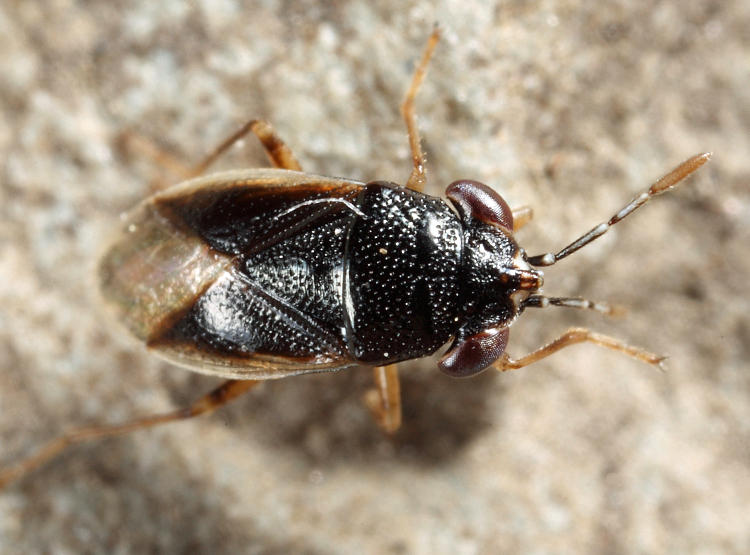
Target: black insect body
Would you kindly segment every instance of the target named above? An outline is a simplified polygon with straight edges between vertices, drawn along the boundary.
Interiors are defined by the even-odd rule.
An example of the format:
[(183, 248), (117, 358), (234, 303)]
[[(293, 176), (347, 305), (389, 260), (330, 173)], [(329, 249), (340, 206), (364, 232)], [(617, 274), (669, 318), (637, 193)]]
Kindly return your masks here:
[[(381, 366), (432, 354), (454, 336), (453, 347), (439, 365), (446, 373), (459, 376), (480, 372), (501, 355), (507, 335), (504, 331), (523, 307), (521, 293), (538, 289), (542, 278), (521, 256), (512, 236), (512, 214), (500, 197), (482, 184), (465, 181), (450, 186), (447, 193), (459, 214), (441, 200), (391, 183), (339, 181), (278, 168), (213, 175), (208, 183), (202, 178), (148, 199), (125, 220), (124, 231), (100, 262), (103, 298), (136, 337), (172, 362), (229, 378), (276, 378), (307, 372), (336, 370), (357, 364)], [(483, 335), (481, 354), (475, 352), (476, 335)]]
[[(443, 372), (458, 377), (473, 375), (489, 367), (504, 370), (521, 368), (570, 345), (587, 340), (654, 365), (664, 358), (609, 337), (576, 327), (524, 357), (512, 360), (505, 351), (511, 324), (526, 307), (564, 306), (610, 312), (609, 306), (577, 298), (543, 296), (539, 291), (544, 281), (538, 267), (549, 266), (582, 248), (655, 196), (670, 189), (709, 160), (709, 153), (692, 157), (653, 184), (614, 215), (556, 253), (527, 257), (512, 235), (531, 218), (530, 208), (511, 209), (490, 187), (468, 179), (452, 183), (445, 192), (450, 204), (421, 192), (425, 181), (424, 159), (414, 114), (414, 99), (438, 39), (438, 31), (433, 32), (402, 107), (412, 152), (413, 170), (405, 186), (383, 182), (365, 183), (304, 173), (288, 148), (266, 121), (251, 120), (186, 175), (195, 177), (145, 200), (124, 218), (122, 228), (99, 263), (100, 290), (104, 303), (129, 332), (158, 355), (191, 370), (228, 378), (221, 386), (186, 408), (117, 425), (82, 428), (53, 440), (34, 455), (0, 471), (0, 487), (45, 462), (72, 444), (207, 413), (252, 388), (261, 380), (342, 369), (361, 364), (374, 367), (375, 388), (364, 398), (381, 428), (393, 433), (402, 423), (397, 362), (429, 355), (451, 342), (438, 364)], [(275, 168), (239, 170), (199, 177), (219, 155), (250, 131), (259, 138)]]

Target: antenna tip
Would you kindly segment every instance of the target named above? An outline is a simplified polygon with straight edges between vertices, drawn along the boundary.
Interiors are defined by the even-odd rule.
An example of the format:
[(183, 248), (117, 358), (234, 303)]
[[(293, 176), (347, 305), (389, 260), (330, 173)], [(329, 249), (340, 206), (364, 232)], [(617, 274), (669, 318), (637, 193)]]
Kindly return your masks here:
[(684, 162), (678, 167), (684, 170), (684, 176), (679, 179), (681, 179), (694, 172), (710, 160), (713, 155), (713, 152), (703, 152), (705, 153), (698, 154), (690, 158)]
[(712, 155), (710, 151), (690, 157), (670, 172), (662, 177), (657, 182), (653, 184), (649, 191), (650, 195), (657, 195), (667, 191), (676, 185), (709, 161)]

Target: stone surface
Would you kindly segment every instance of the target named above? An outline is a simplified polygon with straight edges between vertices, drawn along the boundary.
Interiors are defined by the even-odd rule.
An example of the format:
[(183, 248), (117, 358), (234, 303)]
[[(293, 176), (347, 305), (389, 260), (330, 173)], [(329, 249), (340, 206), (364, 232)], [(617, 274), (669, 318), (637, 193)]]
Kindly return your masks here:
[[(458, 381), (439, 375), (432, 360), (403, 365), (404, 428), (392, 441), (378, 433), (360, 401), (371, 376), (368, 369), (270, 382), (214, 416), (77, 448), (0, 493), (0, 552), (493, 553), (748, 552), (747, 508), (750, 497), (750, 300), (750, 186), (750, 4), (741, 0), (583, 3), (570, 1), (352, 2), (94, 2), (9, 0), (0, 7), (0, 460), (9, 463), (70, 426), (157, 412), (185, 403), (218, 383), (161, 363), (121, 336), (98, 311), (92, 272), (99, 246), (122, 212), (150, 192), (148, 182), (164, 171), (146, 157), (118, 149), (118, 138), (126, 129), (148, 137), (187, 161), (196, 161), (244, 119), (260, 116), (272, 121), (309, 171), (356, 178), (404, 181), (410, 169), (406, 138), (398, 107), (433, 21), (441, 23), (445, 34), (417, 103), (434, 195), (455, 178), (476, 178), (500, 190), (511, 205), (531, 204), (536, 218), (518, 237), (531, 254), (560, 247), (619, 208), (623, 202), (689, 155), (713, 149), (714, 160), (682, 188), (660, 199), (587, 249), (546, 273), (546, 292), (612, 300), (631, 309), (623, 320), (553, 309), (529, 312), (511, 331), (510, 353), (521, 355), (572, 325), (586, 325), (672, 357), (666, 374), (593, 346), (578, 346), (520, 372)], [(251, 139), (216, 167), (265, 165), (261, 150)]]

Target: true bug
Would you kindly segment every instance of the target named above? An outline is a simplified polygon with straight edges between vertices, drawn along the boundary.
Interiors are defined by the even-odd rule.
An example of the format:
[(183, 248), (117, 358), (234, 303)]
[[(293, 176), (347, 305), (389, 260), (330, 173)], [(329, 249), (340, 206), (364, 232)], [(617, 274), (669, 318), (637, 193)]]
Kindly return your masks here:
[[(698, 154), (679, 165), (609, 218), (558, 252), (528, 257), (512, 235), (532, 217), (530, 208), (512, 209), (490, 188), (476, 181), (462, 180), (450, 184), (445, 192), (453, 207), (421, 192), (425, 182), (425, 160), (416, 123), (414, 100), (439, 37), (437, 28), (429, 40), (402, 105), (414, 167), (405, 186), (377, 181), (366, 183), (303, 173), (295, 157), (266, 121), (252, 120), (218, 146), (203, 162), (186, 172), (189, 179), (144, 201), (126, 216), (122, 231), (98, 264), (102, 299), (128, 331), (159, 355), (190, 370), (228, 378), (221, 386), (186, 408), (121, 424), (79, 429), (51, 441), (36, 454), (0, 472), (0, 487), (55, 456), (69, 445), (99, 437), (115, 435), (209, 412), (251, 389), (262, 380), (341, 369), (362, 364), (374, 367), (375, 388), (365, 398), (380, 426), (389, 433), (400, 427), (401, 412), (397, 362), (429, 355), (450, 341), (450, 347), (437, 364), (442, 371), (456, 377), (471, 376), (491, 366), (501, 371), (521, 368), (576, 342), (591, 342), (658, 366), (663, 358), (583, 328), (572, 328), (552, 342), (517, 360), (505, 354), (509, 327), (526, 307), (565, 306), (611, 312), (610, 306), (578, 298), (548, 297), (539, 293), (544, 279), (537, 267), (551, 266), (594, 240), (652, 198), (668, 190), (706, 163), (711, 154)], [(226, 150), (250, 131), (258, 137), (275, 168), (239, 170), (198, 177)]]

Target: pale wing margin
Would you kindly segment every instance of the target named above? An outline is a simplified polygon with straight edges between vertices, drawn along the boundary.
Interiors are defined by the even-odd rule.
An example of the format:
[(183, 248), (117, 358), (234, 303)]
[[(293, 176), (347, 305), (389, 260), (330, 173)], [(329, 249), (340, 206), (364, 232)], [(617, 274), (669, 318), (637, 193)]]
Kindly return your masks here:
[(333, 177), (277, 168), (252, 168), (248, 169), (238, 169), (219, 172), (185, 181), (171, 187), (153, 197), (158, 200), (166, 200), (181, 197), (190, 196), (193, 192), (210, 189), (219, 190), (237, 187), (245, 187), (253, 189), (270, 189), (306, 187), (312, 184), (324, 184), (332, 189), (362, 187), (364, 183), (349, 179)]
[(287, 357), (277, 357), (265, 355), (256, 355), (251, 359), (231, 359), (224, 357), (217, 357), (207, 353), (202, 353), (200, 358), (193, 356), (189, 358), (175, 351), (164, 351), (155, 349), (151, 351), (162, 359), (181, 367), (199, 373), (230, 379), (249, 379), (258, 380), (275, 379), (313, 373), (333, 372), (356, 366), (357, 364), (343, 358), (326, 362), (300, 363), (292, 363)]

